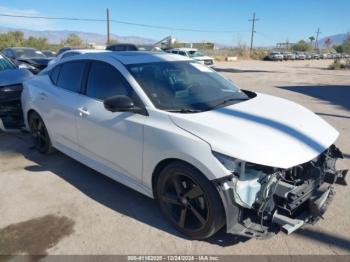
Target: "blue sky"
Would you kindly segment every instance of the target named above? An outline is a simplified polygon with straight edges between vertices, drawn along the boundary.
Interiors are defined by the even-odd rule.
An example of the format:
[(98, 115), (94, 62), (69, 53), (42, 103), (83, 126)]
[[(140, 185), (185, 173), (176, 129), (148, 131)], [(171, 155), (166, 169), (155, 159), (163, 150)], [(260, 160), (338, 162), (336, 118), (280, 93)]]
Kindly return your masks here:
[[(0, 13), (46, 16), (57, 16), (91, 18), (104, 18), (106, 6), (110, 9), (111, 19), (148, 24), (205, 30), (233, 31), (229, 33), (203, 33), (153, 29), (115, 23), (111, 23), (111, 32), (116, 34), (125, 36), (130, 35), (146, 37), (154, 39), (160, 39), (168, 35), (172, 35), (176, 38), (183, 41), (197, 41), (206, 40), (231, 45), (236, 45), (240, 42), (249, 44), (251, 25), (248, 21), (254, 11), (259, 19), (256, 25), (255, 43), (260, 46), (273, 45), (277, 42), (281, 42), (287, 39), (292, 42), (314, 35), (319, 26), (322, 33), (320, 37), (350, 31), (350, 0), (295, 0), (291, 1), (275, 0), (178, 0), (171, 1), (161, 0), (80, 0), (32, 0), (28, 1), (22, 0), (0, 0)], [(41, 30), (49, 29), (58, 30), (76, 30), (89, 32), (106, 33), (106, 27), (103, 22), (87, 22), (47, 20), (35, 20), (0, 17), (0, 26)]]

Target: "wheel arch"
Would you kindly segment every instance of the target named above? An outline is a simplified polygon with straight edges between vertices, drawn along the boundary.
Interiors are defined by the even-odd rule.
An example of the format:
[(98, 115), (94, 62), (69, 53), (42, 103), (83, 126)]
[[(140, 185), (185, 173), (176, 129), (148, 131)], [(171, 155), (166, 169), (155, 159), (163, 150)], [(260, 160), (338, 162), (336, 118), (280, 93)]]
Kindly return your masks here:
[(156, 191), (156, 186), (159, 176), (161, 172), (165, 167), (171, 163), (178, 162), (180, 162), (190, 166), (194, 168), (200, 172), (207, 180), (209, 178), (198, 168), (191, 163), (187, 161), (177, 158), (167, 158), (162, 160), (156, 165), (156, 166), (153, 171), (152, 176), (152, 190), (153, 196), (156, 200), (157, 196)]
[(24, 111), (25, 123), (25, 124), (28, 130), (29, 130), (29, 120), (31, 115), (35, 113), (39, 115), (40, 117), (40, 115), (35, 109), (31, 108), (29, 108), (25, 113)]
[(35, 110), (31, 108), (31, 109), (28, 110), (26, 114), (28, 121), (30, 116), (30, 115), (34, 113), (38, 114), (40, 117), (40, 114)]

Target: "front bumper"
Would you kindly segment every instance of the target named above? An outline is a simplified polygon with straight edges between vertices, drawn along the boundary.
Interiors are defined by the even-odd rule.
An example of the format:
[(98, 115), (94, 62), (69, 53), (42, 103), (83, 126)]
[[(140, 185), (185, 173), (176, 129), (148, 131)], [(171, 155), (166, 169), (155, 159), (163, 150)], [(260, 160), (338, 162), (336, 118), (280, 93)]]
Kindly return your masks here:
[(226, 214), (226, 232), (234, 234), (248, 237), (264, 238), (281, 230), (288, 234), (290, 234), (306, 224), (313, 224), (322, 218), (333, 198), (335, 194), (334, 183), (346, 185), (345, 178), (347, 170), (335, 171), (335, 163), (337, 158), (342, 158), (342, 153), (334, 146), (332, 146), (315, 160), (309, 162), (294, 168), (290, 172), (296, 172), (293, 170), (302, 169), (302, 179), (293, 184), (292, 181), (283, 179), (285, 175), (283, 170), (279, 170), (274, 174), (281, 179), (276, 179), (270, 184), (270, 188), (265, 187), (270, 192), (268, 197), (264, 198), (260, 192), (264, 191), (263, 185), (261, 191), (257, 194), (256, 201), (251, 208), (245, 208), (239, 205), (239, 201), (235, 201), (235, 182), (237, 179), (234, 175), (226, 179), (221, 179), (215, 183), (222, 200)]

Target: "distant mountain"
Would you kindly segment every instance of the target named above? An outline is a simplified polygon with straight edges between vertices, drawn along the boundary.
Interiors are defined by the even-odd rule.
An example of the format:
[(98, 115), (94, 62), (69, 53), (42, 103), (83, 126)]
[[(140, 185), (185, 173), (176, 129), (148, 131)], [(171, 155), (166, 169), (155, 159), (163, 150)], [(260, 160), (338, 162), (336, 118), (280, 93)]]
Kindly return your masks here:
[[(50, 43), (57, 44), (66, 38), (69, 34), (73, 33), (79, 36), (84, 42), (97, 44), (102, 45), (106, 43), (106, 35), (95, 33), (83, 32), (79, 31), (61, 30), (43, 30), (45, 31), (23, 29), (19, 29), (3, 27), (0, 26), (0, 33), (12, 31), (22, 31), (25, 37), (33, 36), (34, 37), (43, 37), (47, 38)], [(122, 36), (111, 34), (111, 39), (117, 39), (119, 42), (124, 43), (143, 44), (147, 45), (148, 44), (152, 44), (156, 42), (156, 40), (135, 36)]]
[(332, 44), (330, 45), (334, 46), (332, 45), (337, 45), (342, 44), (345, 39), (346, 39), (347, 35), (348, 34), (336, 34), (334, 35), (328, 36), (320, 39), (319, 42), (319, 44), (321, 48), (326, 47), (325, 42), (327, 38), (330, 38), (332, 42)]

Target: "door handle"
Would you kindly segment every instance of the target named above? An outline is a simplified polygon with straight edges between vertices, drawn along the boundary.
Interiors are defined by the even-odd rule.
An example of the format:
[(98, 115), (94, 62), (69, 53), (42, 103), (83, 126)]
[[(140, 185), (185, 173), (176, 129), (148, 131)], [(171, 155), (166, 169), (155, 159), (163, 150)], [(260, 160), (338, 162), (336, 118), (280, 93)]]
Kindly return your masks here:
[(82, 108), (78, 108), (79, 114), (81, 116), (86, 115), (86, 116), (90, 115), (90, 112), (86, 109), (88, 108), (83, 107)]

